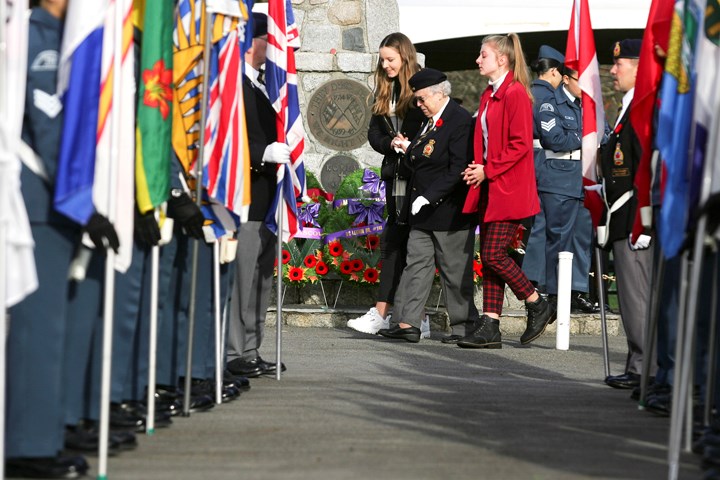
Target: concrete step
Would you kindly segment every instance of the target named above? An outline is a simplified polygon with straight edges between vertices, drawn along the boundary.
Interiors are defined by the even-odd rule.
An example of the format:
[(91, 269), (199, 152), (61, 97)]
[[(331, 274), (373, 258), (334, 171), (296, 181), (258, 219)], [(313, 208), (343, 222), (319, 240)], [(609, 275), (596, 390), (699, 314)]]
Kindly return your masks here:
[[(353, 307), (327, 308), (323, 306), (302, 304), (298, 305), (283, 305), (283, 325), (306, 327), (345, 328), (348, 320), (366, 312), (367, 308)], [(571, 335), (601, 335), (601, 320), (599, 314), (572, 314), (571, 319)], [(526, 324), (525, 310), (505, 310), (500, 322), (502, 334), (519, 335), (525, 330)], [(442, 309), (427, 309), (431, 319), (431, 331), (449, 333), (449, 325), (446, 312)], [(620, 324), (621, 320), (619, 315), (613, 314), (606, 315), (608, 336), (617, 336), (623, 334)], [(268, 325), (274, 326), (276, 322), (276, 309), (274, 305), (269, 309), (266, 321)], [(548, 327), (547, 332), (553, 334), (556, 330), (556, 322)]]

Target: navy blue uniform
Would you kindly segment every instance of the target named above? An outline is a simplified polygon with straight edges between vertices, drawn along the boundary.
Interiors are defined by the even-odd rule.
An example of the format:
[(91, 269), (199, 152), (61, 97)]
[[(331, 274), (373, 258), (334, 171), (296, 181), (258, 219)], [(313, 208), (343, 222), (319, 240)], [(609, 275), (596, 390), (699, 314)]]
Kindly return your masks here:
[(30, 19), (26, 101), (22, 137), (39, 156), (48, 178), (42, 179), (24, 166), (22, 172), (22, 193), (27, 209), (35, 242), (35, 260), (38, 274), (39, 288), (10, 310), (11, 321), (8, 342), (6, 458), (27, 457), (54, 457), (63, 449), (64, 440), (62, 368), (66, 353), (63, 340), (67, 326), (68, 276), (69, 266), (79, 239), (80, 228), (53, 210), (53, 193), (52, 180), (55, 174), (62, 131), (62, 108), (56, 93), (58, 59), (61, 42), (62, 22), (40, 8), (33, 10)]
[[(542, 200), (540, 197), (541, 211), (534, 218), (522, 266), (523, 271), (529, 279), (538, 285), (544, 287), (546, 282), (545, 275), (546, 268), (545, 245), (545, 217), (542, 207)], [(555, 90), (549, 82), (537, 78), (532, 84), (531, 89), (534, 101), (533, 110), (533, 119), (537, 118), (539, 108), (546, 98), (554, 95)], [(539, 171), (539, 167), (545, 160), (544, 150), (540, 146), (539, 142), (540, 136), (538, 123), (534, 122), (533, 127), (535, 169), (537, 179)]]
[(590, 263), (592, 228), (589, 213), (583, 206), (582, 165), (580, 156), (582, 124), (580, 106), (571, 101), (562, 85), (539, 104), (535, 118), (535, 128), (539, 135), (539, 141), (543, 151), (537, 156), (543, 159), (536, 163), (536, 170), (538, 190), (545, 219), (545, 258), (551, 260), (546, 263), (545, 276), (548, 294), (557, 294), (557, 259), (560, 251), (569, 251), (574, 254), (572, 290), (587, 292)]

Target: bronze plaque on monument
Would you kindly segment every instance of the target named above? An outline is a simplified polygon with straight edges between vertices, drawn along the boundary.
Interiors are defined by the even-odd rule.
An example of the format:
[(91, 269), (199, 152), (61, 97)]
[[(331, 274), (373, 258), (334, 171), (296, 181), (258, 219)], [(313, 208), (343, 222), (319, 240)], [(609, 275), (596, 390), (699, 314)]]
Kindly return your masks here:
[(322, 85), (311, 97), (308, 109), (308, 122), (310, 130), (316, 139), (324, 146), (335, 150), (346, 151), (355, 149), (363, 145), (367, 140), (368, 127), (371, 116), (370, 101), (372, 92), (362, 84), (352, 80), (340, 79), (330, 81)]
[(335, 194), (343, 179), (351, 173), (360, 168), (359, 163), (354, 159), (350, 157), (342, 155), (338, 155), (330, 158), (326, 161), (321, 170), (320, 179), (324, 189), (329, 192)]

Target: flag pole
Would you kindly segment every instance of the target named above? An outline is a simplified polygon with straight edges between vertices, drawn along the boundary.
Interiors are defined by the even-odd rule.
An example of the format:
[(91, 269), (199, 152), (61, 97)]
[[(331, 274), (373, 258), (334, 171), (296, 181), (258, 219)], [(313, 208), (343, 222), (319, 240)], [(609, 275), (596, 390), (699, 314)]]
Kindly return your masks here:
[[(276, 380), (281, 380), (282, 362), (282, 357), (281, 353), (282, 345), (282, 306), (283, 302), (282, 293), (282, 249), (283, 215), (282, 210), (284, 201), (283, 190), (284, 177), (282, 182), (279, 183), (278, 188), (279, 189), (278, 196), (279, 199), (277, 207), (277, 262), (276, 307)], [(284, 165), (280, 165), (280, 168), (288, 168)]]
[(150, 436), (154, 434), (155, 400), (156, 384), (156, 366), (157, 336), (159, 281), (159, 255), (160, 247), (156, 245), (151, 248), (151, 286), (150, 309), (149, 344), (148, 380), (147, 395), (146, 435)]
[(220, 257), (219, 238), (213, 244), (213, 293), (215, 332), (216, 360), (216, 379), (215, 384), (216, 404), (220, 405), (222, 402), (222, 394), (223, 382), (222, 371), (223, 371), (221, 335), (220, 302)]
[[(0, 465), (0, 479), (4, 479), (5, 425), (6, 374), (7, 314), (7, 300), (6, 296), (7, 290), (6, 280), (7, 238), (6, 222), (0, 217), (0, 324), (0, 452), (4, 458)], [(0, 0), (0, 115), (5, 119), (7, 106), (5, 103), (7, 87), (6, 82), (6, 77), (9, 71), (7, 63), (7, 42), (6, 38), (7, 32), (7, 4), (5, 0)], [(9, 210), (4, 203), (5, 195), (0, 194), (0, 215)], [(0, 169), (5, 168), (0, 164)], [(0, 130), (0, 135), (4, 134)]]
[(602, 257), (601, 250), (596, 241), (595, 252), (596, 274), (596, 278), (598, 297), (600, 308), (601, 330), (603, 353), (605, 379), (610, 375), (609, 347), (608, 342), (607, 322), (606, 313), (606, 302), (603, 275)]
[[(203, 59), (203, 72), (201, 106), (201, 117), (198, 154), (196, 158), (195, 169), (195, 191), (197, 207), (202, 207), (202, 168), (204, 156), (205, 134), (205, 127), (207, 119), (207, 115), (210, 57), (212, 30), (209, 19), (210, 9), (204, 4), (205, 13), (203, 24), (205, 31)], [(200, 239), (193, 239), (191, 270), (191, 282), (188, 318), (188, 334), (183, 407), (183, 416), (190, 416), (190, 404), (192, 380), (192, 362), (195, 316), (197, 283), (197, 270)]]
[(707, 368), (705, 383), (706, 392), (703, 425), (709, 428), (712, 418), (712, 413), (715, 396), (715, 389), (717, 369), (716, 359), (717, 353), (717, 314), (718, 300), (717, 296), (718, 290), (718, 283), (717, 242), (715, 241), (713, 245), (713, 249), (716, 257), (713, 272), (711, 292), (710, 326), (708, 351), (707, 356)]
[[(99, 431), (98, 473), (97, 480), (106, 480), (109, 440), (110, 392), (111, 384), (112, 346), (114, 314), (115, 272), (114, 264), (116, 255), (112, 248), (106, 248), (105, 276), (104, 287), (102, 367), (101, 382), (101, 397)], [(112, 93), (113, 101), (113, 106), (111, 110), (110, 155), (108, 182), (107, 211), (108, 220), (113, 224), (116, 216), (117, 172), (119, 154), (120, 108), (120, 99), (122, 59), (122, 45), (124, 12), (120, 11), (121, 5), (115, 1), (114, 8), (113, 89)]]

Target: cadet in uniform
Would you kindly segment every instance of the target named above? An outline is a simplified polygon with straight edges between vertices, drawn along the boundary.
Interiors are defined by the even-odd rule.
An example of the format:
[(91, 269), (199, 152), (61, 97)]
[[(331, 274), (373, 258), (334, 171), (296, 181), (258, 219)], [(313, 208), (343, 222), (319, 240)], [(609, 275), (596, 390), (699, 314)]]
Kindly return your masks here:
[(568, 251), (574, 253), (572, 283), (574, 306), (583, 305), (587, 311), (593, 311), (593, 306), (580, 295), (588, 292), (592, 230), (590, 215), (583, 205), (583, 191), (581, 154), (582, 138), (582, 116), (580, 104), (581, 92), (576, 72), (565, 66), (560, 86), (549, 96), (539, 103), (534, 119), (534, 127), (539, 136), (539, 144), (544, 150), (536, 153), (536, 174), (542, 214), (545, 220), (544, 257), (546, 261), (545, 277), (547, 293), (553, 298), (558, 294), (557, 268), (559, 252)]

